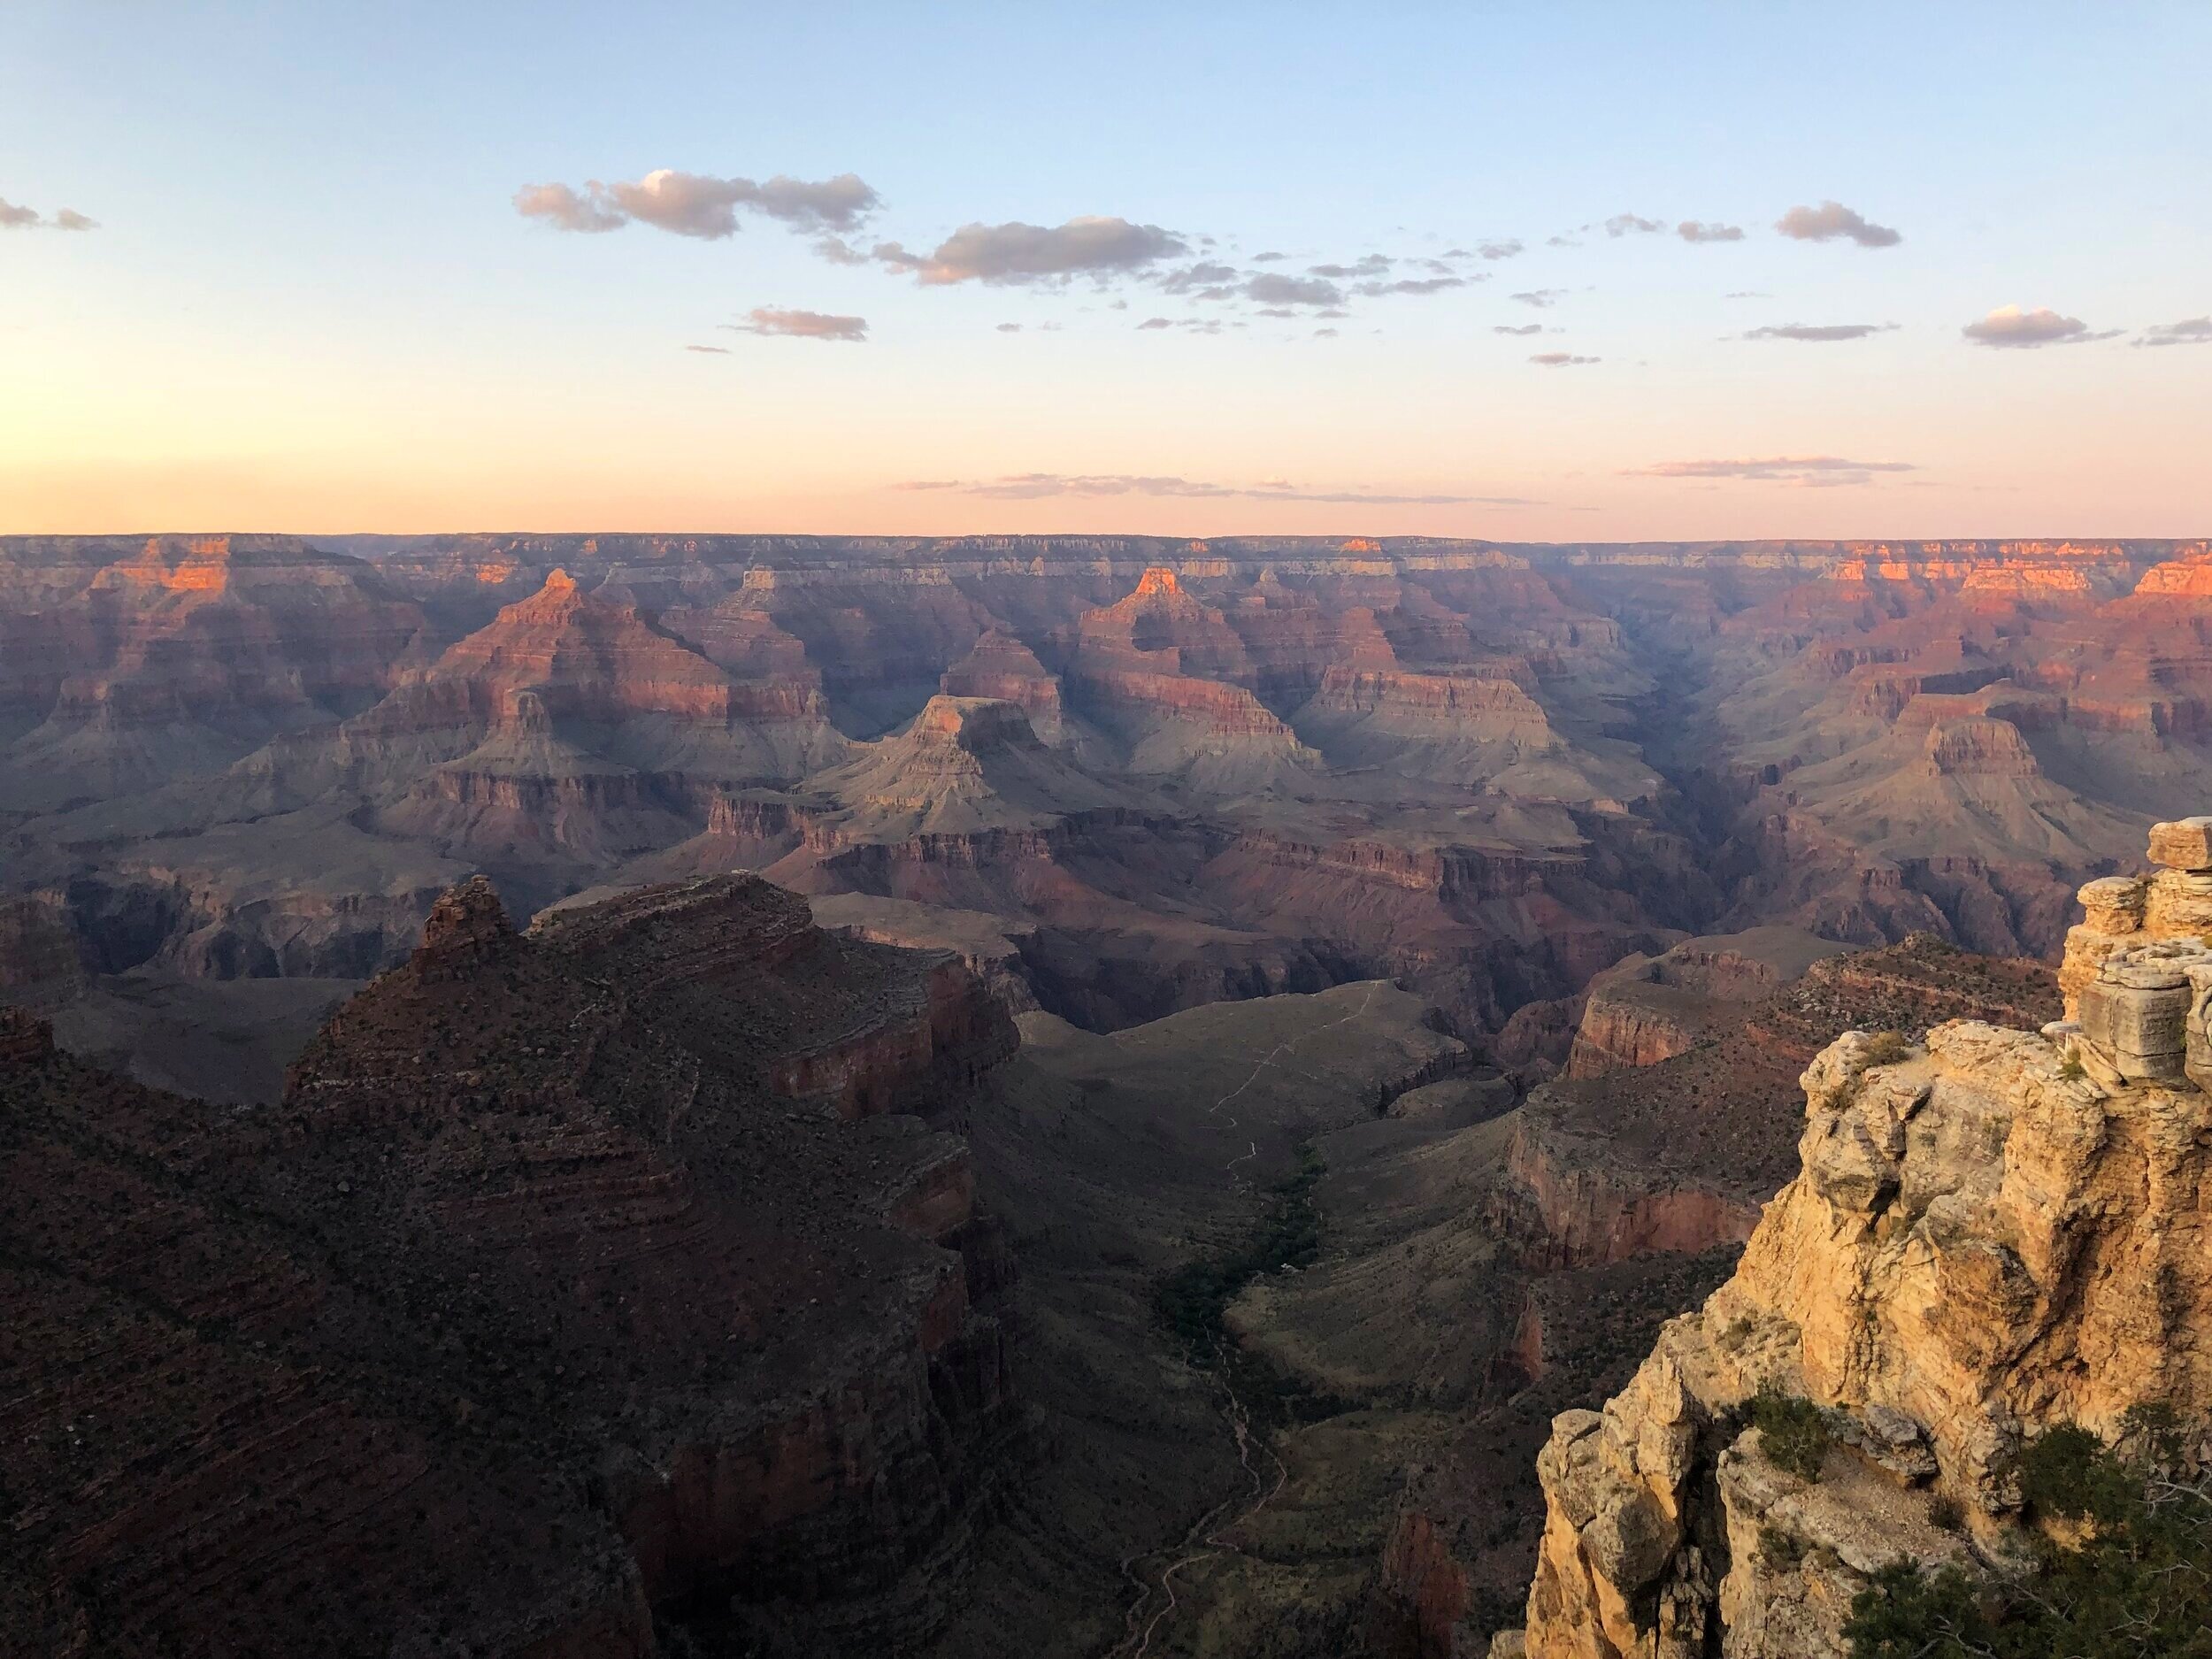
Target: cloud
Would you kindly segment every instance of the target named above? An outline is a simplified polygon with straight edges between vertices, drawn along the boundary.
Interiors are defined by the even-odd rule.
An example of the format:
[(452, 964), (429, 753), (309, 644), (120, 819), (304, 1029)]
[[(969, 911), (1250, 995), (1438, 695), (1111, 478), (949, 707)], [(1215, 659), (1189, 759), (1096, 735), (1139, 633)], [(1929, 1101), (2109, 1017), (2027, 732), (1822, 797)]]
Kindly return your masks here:
[(1731, 300), (1771, 298), (1772, 295), (1763, 291), (1739, 290), (1726, 293), (1722, 297)]
[(1389, 271), (1394, 262), (1389, 257), (1378, 254), (1371, 254), (1352, 264), (1325, 264), (1309, 266), (1309, 275), (1334, 280), (1376, 276)]
[(1000, 286), (1064, 280), (1079, 274), (1102, 275), (1138, 272), (1164, 258), (1190, 251), (1183, 237), (1156, 226), (1136, 224), (1118, 217), (1085, 216), (1049, 227), (1015, 221), (992, 226), (974, 222), (963, 227), (926, 256), (912, 254), (897, 242), (878, 243), (872, 257), (893, 268), (912, 270), (924, 285), (948, 285), (972, 280)]
[(1379, 296), (1392, 295), (1425, 296), (1468, 286), (1471, 280), (1483, 280), (1482, 274), (1471, 279), (1453, 275), (1417, 279), (1402, 279), (1388, 282), (1374, 281), (1359, 284), (1354, 291), (1364, 296)]
[(1002, 322), (995, 326), (995, 331), (1007, 334), (1021, 332), (1023, 328), (1023, 324), (1017, 322)]
[(1809, 325), (1792, 323), (1784, 325), (1761, 326), (1748, 331), (1741, 337), (1747, 340), (1773, 339), (1812, 342), (1827, 342), (1855, 340), (1898, 328), (1897, 323)]
[(1211, 297), (1223, 297), (1230, 291), (1225, 285), (1234, 282), (1240, 274), (1233, 266), (1213, 261), (1201, 261), (1164, 273), (1158, 280), (1162, 290), (1173, 294), (1181, 294), (1202, 288), (1210, 290)]
[(1594, 364), (1601, 360), (1598, 357), (1575, 355), (1562, 351), (1551, 351), (1531, 355), (1528, 360), (1531, 364), (1553, 368)]
[(1678, 225), (1677, 233), (1682, 240), (1694, 243), (1723, 242), (1739, 242), (1744, 239), (1745, 233), (1740, 227), (1722, 223), (1684, 220)]
[(1313, 338), (1334, 338), (1339, 336), (1340, 331), (1333, 326), (1323, 326), (1313, 331)]
[(58, 209), (50, 218), (43, 217), (37, 210), (15, 204), (0, 197), (0, 230), (35, 229), (81, 232), (98, 228), (97, 221), (67, 207)]
[(1334, 283), (1320, 278), (1299, 278), (1274, 273), (1263, 273), (1251, 277), (1245, 285), (1245, 293), (1250, 299), (1266, 305), (1337, 305), (1344, 300), (1344, 291)]
[(718, 346), (697, 344), (687, 344), (683, 347), (685, 352), (710, 355), (730, 355), (729, 349)]
[(1629, 234), (1650, 234), (1663, 231), (1665, 227), (1662, 221), (1646, 218), (1632, 213), (1621, 213), (1606, 219), (1603, 227), (1609, 237), (1618, 238)]
[(721, 326), (733, 331), (763, 335), (859, 342), (865, 342), (868, 326), (864, 318), (828, 314), (806, 310), (763, 307), (748, 311), (746, 322)]
[(2118, 330), (2093, 333), (2082, 320), (2044, 308), (2024, 309), (2016, 305), (2005, 305), (1992, 311), (1983, 319), (1962, 327), (1962, 335), (1977, 344), (1996, 348), (2025, 349), (2055, 344), (2080, 343), (2112, 337)]
[[(524, 186), (511, 199), (518, 212), (565, 232), (595, 234), (618, 230), (634, 220), (675, 234), (716, 241), (736, 234), (739, 208), (779, 220), (800, 231), (835, 231), (856, 228), (880, 203), (877, 192), (852, 173), (814, 182), (778, 175), (762, 183), (741, 177), (722, 178), (663, 167), (634, 181), (588, 180), (582, 192), (560, 182)], [(827, 258), (850, 264), (857, 256), (833, 235), (817, 246)]]
[(1525, 336), (1540, 334), (1544, 332), (1544, 326), (1539, 322), (1518, 326), (1494, 325), (1492, 332), (1496, 334), (1514, 336)]
[(1279, 262), (1291, 257), (1282, 251), (1270, 250), (1258, 253), (1252, 256), (1252, 263), (1262, 263)]
[(1517, 257), (1524, 251), (1524, 244), (1517, 238), (1497, 241), (1489, 241), (1479, 243), (1477, 251), (1484, 260), (1494, 261)]
[(1670, 479), (1722, 480), (1780, 483), (1799, 488), (1849, 487), (1873, 483), (1875, 474), (1918, 471), (1916, 464), (1891, 461), (1860, 461), (1829, 455), (1737, 459), (1712, 459), (1658, 462), (1646, 468), (1625, 470), (1624, 476)]
[(1136, 326), (1138, 331), (1164, 330), (1174, 326), (1173, 321), (1166, 317), (1155, 316), (1146, 319)]
[(1561, 234), (1547, 238), (1547, 245), (1558, 248), (1578, 248), (1584, 245), (1570, 234)]
[(1035, 472), (976, 480), (926, 480), (895, 483), (888, 488), (902, 491), (956, 489), (969, 495), (995, 499), (1025, 500), (1067, 496), (1094, 497), (1135, 496), (1378, 505), (1540, 505), (1525, 498), (1443, 495), (1403, 495), (1351, 490), (1306, 490), (1276, 478), (1253, 485), (1232, 485), (1168, 475), (1072, 475)]
[(1543, 288), (1512, 294), (1509, 297), (1516, 301), (1538, 308), (1549, 308), (1567, 291), (1556, 288)]
[(1826, 200), (1816, 208), (1801, 205), (1790, 208), (1776, 224), (1776, 229), (1786, 237), (1823, 242), (1844, 237), (1865, 248), (1883, 248), (1895, 245), (1903, 240), (1898, 230), (1870, 222), (1859, 213), (1833, 200)]
[(2212, 315), (2185, 319), (2174, 323), (2154, 326), (2145, 331), (2133, 343), (2139, 346), (2168, 346), (2212, 343)]

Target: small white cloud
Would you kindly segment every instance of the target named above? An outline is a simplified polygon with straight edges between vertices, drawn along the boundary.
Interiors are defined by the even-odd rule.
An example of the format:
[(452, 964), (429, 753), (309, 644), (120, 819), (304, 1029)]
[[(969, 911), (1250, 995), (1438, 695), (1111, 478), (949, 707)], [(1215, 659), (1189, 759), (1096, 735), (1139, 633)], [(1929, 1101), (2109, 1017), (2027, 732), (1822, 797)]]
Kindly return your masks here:
[(744, 322), (722, 326), (733, 331), (767, 336), (813, 339), (835, 342), (865, 342), (868, 325), (862, 317), (830, 314), (799, 309), (761, 307), (749, 311)]
[(1869, 221), (1862, 214), (1830, 199), (1815, 207), (1800, 205), (1789, 209), (1777, 223), (1776, 228), (1781, 234), (1793, 239), (1820, 242), (1846, 239), (1865, 248), (1883, 248), (1895, 245), (1903, 240), (1900, 231)]
[(2014, 304), (1995, 308), (1979, 321), (1965, 326), (1962, 332), (1970, 342), (1987, 347), (2018, 349), (2035, 348), (2055, 344), (2078, 343), (2108, 338), (2118, 330), (2093, 334), (2084, 321), (2046, 308), (2024, 309)]

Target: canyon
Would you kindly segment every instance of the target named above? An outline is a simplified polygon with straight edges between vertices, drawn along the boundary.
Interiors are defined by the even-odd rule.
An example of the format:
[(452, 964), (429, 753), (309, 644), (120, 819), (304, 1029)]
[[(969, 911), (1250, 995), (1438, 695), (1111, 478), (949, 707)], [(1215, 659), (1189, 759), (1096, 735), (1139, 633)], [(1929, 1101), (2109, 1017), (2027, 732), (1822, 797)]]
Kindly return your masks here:
[[(2212, 846), (2159, 809), (2207, 794), (2212, 543), (1757, 543), (1522, 547), (1422, 540), (458, 536), (0, 539), (0, 1212), (8, 1262), (6, 1491), (27, 1542), (0, 1577), (0, 1621), (37, 1653), (247, 1652), (254, 1640), (419, 1654), (1391, 1655), (1695, 1653), (1767, 1608), (1763, 1653), (1834, 1634), (1850, 1583), (1816, 1576), (1862, 1483), (1785, 1491), (1733, 1432), (1746, 1396), (1786, 1383), (1875, 1435), (1911, 1414), (1950, 1494), (1978, 1452), (1957, 1356), (1924, 1375), (1909, 1325), (1932, 1296), (2010, 1294), (2011, 1279), (1922, 1284), (1882, 1253), (1936, 1218), (2014, 1239), (1967, 1141), (2176, 1079), (2188, 1057), (2098, 986), (2167, 995), (2212, 914)], [(1801, 1521), (1812, 1552), (1791, 1584), (1716, 1541)], [(1830, 1302), (1847, 1283), (1898, 1310), (1873, 1372)], [(2108, 1179), (2044, 1148), (2054, 1188)], [(2100, 1425), (2134, 1400), (2067, 1402)]]
[(1601, 969), (1691, 937), (1778, 925), (1858, 945), (1925, 932), (1994, 955), (2055, 952), (2073, 888), (2123, 865), (2156, 812), (2204, 771), (2212, 543), (2130, 541), (1513, 545), (1425, 539), (467, 535), (297, 537), (0, 538), (0, 898), (60, 918), (86, 976), (358, 981), (404, 958), (438, 893), (481, 872), (521, 915), (567, 897), (690, 873), (750, 868), (808, 895), (897, 902), (912, 938), (931, 911), (995, 918), (1028, 997), (1088, 1029), (1115, 1029), (1200, 1003), (1389, 976), (1431, 997), (1462, 1038), (1565, 1065), (1571, 1002)]

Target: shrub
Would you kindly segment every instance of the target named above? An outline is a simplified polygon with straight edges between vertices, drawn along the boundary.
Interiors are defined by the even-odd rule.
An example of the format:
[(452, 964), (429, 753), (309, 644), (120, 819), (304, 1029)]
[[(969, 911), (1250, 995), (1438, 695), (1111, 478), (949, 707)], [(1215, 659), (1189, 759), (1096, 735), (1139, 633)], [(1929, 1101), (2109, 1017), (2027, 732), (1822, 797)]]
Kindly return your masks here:
[(1949, 1494), (1939, 1494), (1932, 1501), (1929, 1517), (1931, 1523), (1940, 1530), (1955, 1532), (1961, 1530), (1964, 1523), (1964, 1515), (1961, 1504)]
[(2052, 1428), (2026, 1448), (2020, 1464), (2022, 1493), (2038, 1514), (2070, 1520), (2086, 1520), (2106, 1525), (2120, 1518), (2130, 1504), (2131, 1474), (2093, 1433), (2068, 1423)]
[(1763, 1388), (1748, 1403), (1747, 1413), (1751, 1424), (1760, 1430), (1765, 1457), (1777, 1467), (1806, 1481), (1817, 1481), (1832, 1440), (1824, 1417), (1818, 1407), (1807, 1399)]
[(1902, 1033), (1895, 1030), (1885, 1030), (1872, 1033), (1863, 1050), (1870, 1065), (1884, 1065), (1894, 1064), (1904, 1059), (1909, 1051), (1909, 1044)]
[(2081, 1081), (2086, 1075), (2085, 1068), (2078, 1050), (2070, 1048), (2060, 1066), (2060, 1076), (2067, 1081)]
[(2200, 1471), (2184, 1479), (2156, 1460), (2183, 1444), (2178, 1424), (2170, 1411), (2151, 1410), (2132, 1418), (2123, 1444), (2142, 1443), (2142, 1455), (2124, 1455), (2070, 1425), (2052, 1428), (2026, 1450), (2019, 1465), (2024, 1491), (2042, 1514), (2095, 1522), (2076, 1548), (2038, 1539), (2023, 1569), (1979, 1583), (1954, 1565), (1926, 1573), (1909, 1562), (1886, 1567), (1855, 1599), (1844, 1631), (1854, 1659), (2192, 1659), (2212, 1650), (2212, 1481)]

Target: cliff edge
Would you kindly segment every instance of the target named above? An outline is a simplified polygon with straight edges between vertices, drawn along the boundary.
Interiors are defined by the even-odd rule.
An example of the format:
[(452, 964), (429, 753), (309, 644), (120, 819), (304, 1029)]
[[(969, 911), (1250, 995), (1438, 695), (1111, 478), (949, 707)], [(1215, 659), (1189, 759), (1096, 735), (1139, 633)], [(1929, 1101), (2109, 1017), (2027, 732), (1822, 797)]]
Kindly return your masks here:
[(2024, 1509), (2021, 1451), (2063, 1424), (2117, 1442), (2147, 1405), (2199, 1423), (2212, 1406), (2212, 1354), (2195, 1340), (2211, 1316), (2212, 1028), (2212, 819), (2189, 819), (2153, 831), (2154, 876), (2091, 883), (2062, 977), (2070, 1017), (2032, 1033), (1968, 1020), (1938, 1025), (1916, 1046), (1894, 1033), (1847, 1032), (1809, 1064), (1801, 1174), (1766, 1208), (1735, 1275), (1697, 1311), (1671, 1321), (1630, 1385), (1599, 1411), (1562, 1413), (1538, 1462), (1548, 1517), (1525, 1628), (1495, 1638), (1492, 1655), (1564, 1659), (1726, 1655), (1731, 1659), (1841, 1658), (1854, 1598), (1899, 1561), (1991, 1576), (2040, 1521)]

